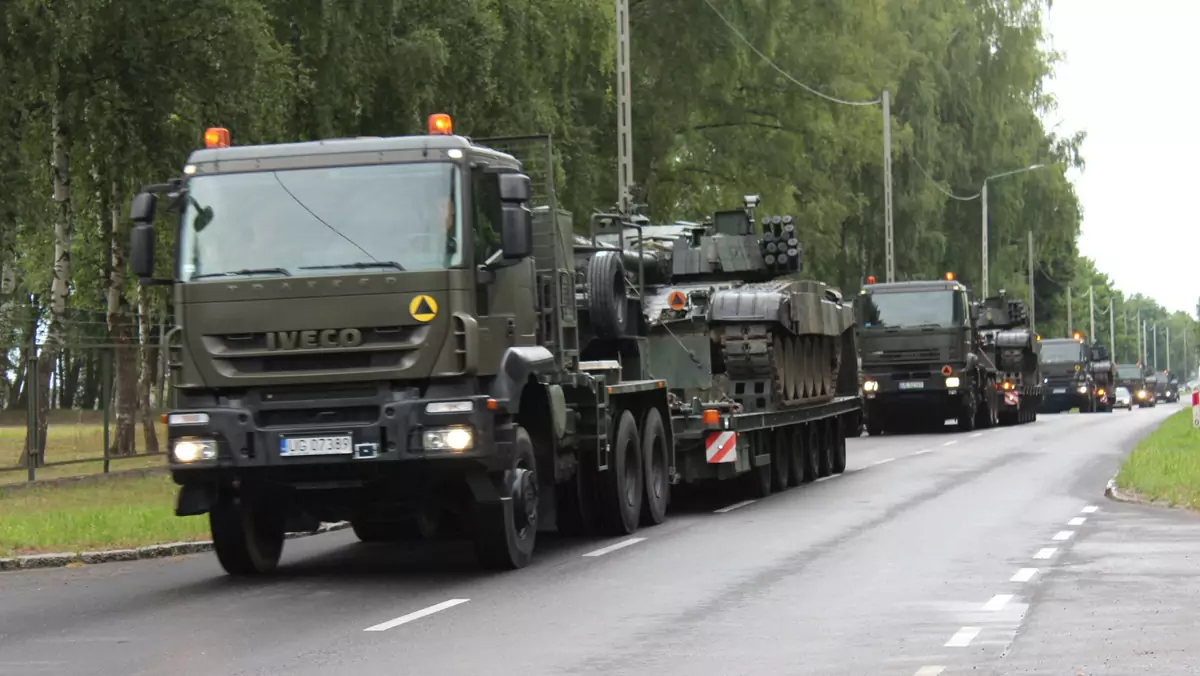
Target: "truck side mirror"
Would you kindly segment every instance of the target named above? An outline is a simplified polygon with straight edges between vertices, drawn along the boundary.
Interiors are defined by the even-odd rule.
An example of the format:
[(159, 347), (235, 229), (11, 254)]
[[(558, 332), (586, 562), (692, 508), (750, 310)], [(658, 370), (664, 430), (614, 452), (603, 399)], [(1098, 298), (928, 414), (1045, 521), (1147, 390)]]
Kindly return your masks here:
[(499, 194), (501, 201), (508, 203), (527, 203), (531, 198), (531, 183), (529, 178), (526, 174), (505, 173), (498, 175), (499, 183)]
[(514, 204), (506, 204), (502, 206), (501, 241), (501, 248), (505, 259), (513, 261), (520, 260), (530, 256), (533, 252), (533, 238), (532, 215), (529, 209), (522, 205)]
[(155, 253), (155, 235), (153, 226), (145, 222), (138, 222), (132, 227), (130, 235), (130, 252), (129, 257), (131, 270), (140, 279), (153, 277)]
[(149, 192), (140, 192), (133, 198), (130, 208), (130, 220), (136, 224), (152, 224), (155, 216), (157, 204), (157, 195)]

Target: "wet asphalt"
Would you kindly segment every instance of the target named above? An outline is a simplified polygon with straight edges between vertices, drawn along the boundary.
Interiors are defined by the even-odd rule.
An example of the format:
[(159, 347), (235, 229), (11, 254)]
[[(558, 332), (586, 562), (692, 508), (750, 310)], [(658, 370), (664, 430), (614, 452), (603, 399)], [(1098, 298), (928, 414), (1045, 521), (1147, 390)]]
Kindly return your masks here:
[(1043, 416), (1034, 424), (983, 431), (852, 439), (846, 474), (744, 505), (735, 494), (681, 499), (666, 523), (618, 540), (542, 538), (534, 565), (501, 575), (480, 570), (464, 544), (435, 543), (414, 547), (360, 544), (347, 530), (287, 542), (281, 571), (269, 580), (247, 582), (225, 578), (212, 554), (61, 569), (0, 573), (0, 675), (357, 675), (598, 674), (930, 676), (961, 674), (1185, 674), (1200, 670), (1200, 641), (1192, 629), (1200, 602), (1200, 517), (1106, 500), (1103, 490), (1129, 448), (1176, 406), (1127, 412)]

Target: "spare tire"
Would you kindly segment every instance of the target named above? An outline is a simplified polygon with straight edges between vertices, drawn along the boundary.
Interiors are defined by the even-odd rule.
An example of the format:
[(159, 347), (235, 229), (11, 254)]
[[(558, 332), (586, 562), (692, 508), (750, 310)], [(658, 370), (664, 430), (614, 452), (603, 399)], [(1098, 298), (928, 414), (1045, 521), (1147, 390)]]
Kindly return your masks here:
[(627, 322), (626, 283), (625, 271), (619, 251), (598, 251), (592, 257), (589, 263), (587, 273), (587, 305), (593, 330), (599, 338), (618, 338), (624, 336)]

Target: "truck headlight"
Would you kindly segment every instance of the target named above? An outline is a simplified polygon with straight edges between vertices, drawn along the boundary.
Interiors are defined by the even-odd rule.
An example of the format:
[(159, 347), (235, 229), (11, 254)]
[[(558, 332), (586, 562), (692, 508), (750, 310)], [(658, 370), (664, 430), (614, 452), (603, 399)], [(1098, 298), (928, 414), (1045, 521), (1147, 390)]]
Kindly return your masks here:
[(960, 378), (956, 376), (950, 376), (945, 378), (945, 386), (948, 388), (958, 388), (960, 385)]
[(172, 456), (176, 462), (183, 464), (215, 460), (217, 456), (217, 445), (215, 440), (209, 439), (180, 439), (175, 441), (172, 450)]
[(1088, 389), (1086, 385), (1082, 385), (1077, 388), (1078, 393), (1083, 394), (1087, 393)]
[(876, 392), (878, 389), (878, 382), (871, 380), (866, 380), (863, 384), (863, 392)]
[(463, 426), (436, 428), (424, 430), (422, 446), (426, 450), (437, 450), (462, 451), (471, 447), (473, 442), (473, 434), (470, 428)]
[(473, 409), (473, 401), (448, 401), (446, 402), (431, 402), (425, 405), (425, 409), (426, 413), (434, 414), (449, 413), (470, 413)]

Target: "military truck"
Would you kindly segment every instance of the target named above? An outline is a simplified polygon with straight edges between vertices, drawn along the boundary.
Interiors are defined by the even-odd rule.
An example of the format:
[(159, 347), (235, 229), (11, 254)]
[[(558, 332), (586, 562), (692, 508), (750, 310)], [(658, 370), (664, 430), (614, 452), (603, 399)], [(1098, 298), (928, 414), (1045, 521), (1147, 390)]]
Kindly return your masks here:
[(978, 324), (983, 350), (997, 370), (996, 383), (1000, 391), (997, 401), (1000, 423), (1008, 425), (1035, 421), (1043, 394), (1043, 385), (1039, 361), (1041, 339), (1028, 327), (1028, 315), (1024, 301), (1009, 298), (1002, 289), (999, 295), (978, 302)]
[(1141, 408), (1153, 405), (1152, 398), (1146, 384), (1146, 376), (1139, 364), (1118, 364), (1116, 371), (1116, 385), (1127, 389), (1130, 393), (1133, 401)]
[[(230, 575), (260, 575), (275, 570), (287, 531), (313, 530), (320, 522), (349, 521), (359, 539), (371, 542), (466, 534), (485, 566), (516, 569), (530, 563), (539, 530), (624, 535), (664, 520), (673, 482), (740, 478), (755, 495), (845, 469), (845, 420), (860, 408), (853, 382), (853, 315), (835, 291), (818, 284), (773, 279), (797, 266), (766, 266), (762, 238), (743, 230), (730, 240), (702, 231), (677, 250), (672, 264), (638, 255), (633, 276), (624, 247), (576, 250), (570, 214), (558, 208), (552, 169), (535, 184), (526, 167), (554, 167), (550, 137), (475, 140), (453, 134), (449, 116), (431, 115), (427, 135), (234, 147), (224, 128), (205, 131), (205, 147), (190, 154), (181, 177), (144, 188), (132, 201), (130, 266), (142, 284), (171, 286), (177, 323), (167, 340), (173, 404), (166, 418), (169, 469), (179, 487), (176, 515), (208, 515), (217, 558)], [(155, 278), (155, 225), (159, 196), (165, 196), (176, 238), (172, 275)], [(653, 286), (646, 262), (660, 263), (671, 273)], [(670, 381), (681, 373), (680, 364), (695, 372), (689, 382)], [(717, 400), (700, 396), (708, 389), (727, 393)], [(695, 285), (667, 288), (690, 275)]]
[(1165, 401), (1169, 403), (1176, 403), (1179, 401), (1180, 389), (1179, 378), (1171, 373), (1168, 377), (1166, 395)]
[(1081, 335), (1076, 333), (1072, 338), (1043, 339), (1040, 357), (1040, 366), (1044, 380), (1045, 394), (1041, 412), (1052, 413), (1063, 412), (1076, 408), (1081, 412), (1093, 412), (1097, 401), (1093, 374), (1089, 365), (1089, 355)]
[(869, 435), (896, 431), (940, 428), (948, 419), (955, 418), (961, 431), (998, 425), (998, 371), (984, 350), (979, 322), (980, 307), (972, 304), (967, 287), (948, 273), (944, 280), (877, 283), (870, 277), (857, 302), (860, 323), (864, 377), (865, 415)]
[(1147, 389), (1150, 393), (1149, 398), (1153, 400), (1155, 404), (1166, 402), (1166, 398), (1168, 378), (1166, 374), (1150, 371), (1146, 377)]

